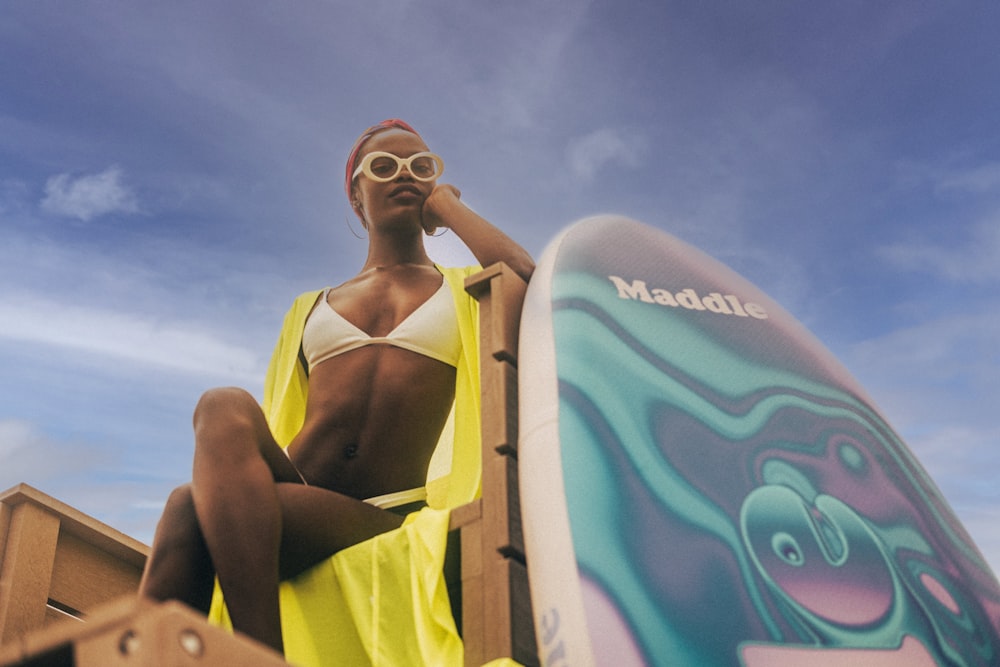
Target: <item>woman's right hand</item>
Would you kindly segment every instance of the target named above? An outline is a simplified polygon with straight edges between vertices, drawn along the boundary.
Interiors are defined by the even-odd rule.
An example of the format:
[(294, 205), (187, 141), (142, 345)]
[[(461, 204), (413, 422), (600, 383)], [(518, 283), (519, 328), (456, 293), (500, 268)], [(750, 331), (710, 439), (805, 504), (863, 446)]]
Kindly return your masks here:
[(454, 210), (455, 205), (464, 207), (460, 200), (461, 193), (455, 186), (448, 184), (437, 184), (425, 200), (422, 209), (421, 224), (426, 234), (431, 235), (438, 229), (451, 227), (448, 222), (449, 212)]

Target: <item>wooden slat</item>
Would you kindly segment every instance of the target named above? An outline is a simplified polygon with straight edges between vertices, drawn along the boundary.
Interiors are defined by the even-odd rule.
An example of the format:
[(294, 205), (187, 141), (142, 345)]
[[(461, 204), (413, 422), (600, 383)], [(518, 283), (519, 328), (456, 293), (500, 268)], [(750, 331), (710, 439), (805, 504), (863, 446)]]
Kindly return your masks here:
[[(517, 406), (518, 402), (517, 375), (516, 367), (506, 361), (496, 361), (491, 358), (482, 362), (480, 375), (483, 390), (481, 407), (484, 418), (481, 423), (484, 458), (492, 452), (516, 456), (518, 433)], [(495, 416), (487, 419), (486, 415)]]
[(526, 667), (533, 667), (540, 664), (536, 646), (527, 572), (525, 565), (513, 559), (505, 559), (503, 564), (504, 578), (508, 585), (510, 632), (510, 638), (505, 648), (514, 659)]
[[(6, 546), (8, 533), (12, 512), (12, 507), (2, 503), (0, 503), (0, 559), (2, 559)], [(0, 566), (2, 566), (2, 560), (0, 560)]]
[[(528, 285), (508, 267), (503, 264), (495, 264), (468, 278), (464, 287), (469, 293), (480, 301), (480, 330), (481, 346), (486, 353), (498, 360), (505, 360), (516, 365), (521, 306)], [(490, 297), (488, 301), (482, 295), (488, 292)]]
[(485, 651), (485, 620), (484, 607), (487, 594), (485, 586), (483, 566), (482, 530), (483, 524), (481, 519), (462, 527), (461, 532), (461, 570), (462, 592), (462, 632), (465, 649), (464, 662), (466, 666), (477, 666), (488, 662)]
[(491, 450), (503, 453), (515, 453), (517, 438), (517, 391), (516, 354), (521, 302), (526, 288), (524, 281), (503, 264), (490, 267), (466, 281), (466, 290), (480, 301), (480, 367), (482, 411), (482, 438), (484, 462), (491, 456)]
[(86, 613), (97, 606), (122, 595), (135, 592), (138, 588), (143, 570), (130, 563), (122, 560), (68, 532), (63, 532), (59, 537), (52, 574), (49, 597), (63, 606)]
[(485, 564), (483, 575), (483, 585), (487, 593), (484, 598), (484, 652), (488, 659), (496, 657), (511, 657), (512, 628), (510, 590), (507, 566), (508, 559), (497, 555)]
[(539, 664), (535, 640), (526, 567), (521, 563), (511, 558), (499, 558), (484, 569), (484, 584), (489, 592), (485, 600), (485, 651), (489, 660), (499, 656), (511, 657), (527, 667)]
[(507, 579), (510, 584), (511, 606), (511, 630), (512, 638), (511, 643), (512, 657), (526, 667), (533, 667), (540, 664), (535, 633), (527, 568), (524, 564), (513, 559), (507, 559), (505, 565), (508, 569)]
[(80, 616), (55, 607), (50, 604), (46, 606), (46, 612), (45, 627), (57, 622), (72, 621), (80, 623), (84, 622), (84, 619)]
[(278, 654), (259, 643), (208, 624), (202, 615), (176, 602), (156, 604), (129, 596), (98, 609), (88, 623), (62, 623), (21, 638), (17, 641), (0, 647), (0, 664), (4, 667), (122, 667), (145, 665), (208, 665), (223, 667), (241, 667), (248, 665), (263, 667), (278, 667), (287, 664)]
[(524, 545), (520, 519), (520, 511), (518, 493), (517, 464), (514, 458), (507, 456), (502, 456), (484, 464), (483, 477), (483, 491), (484, 549), (504, 556), (524, 559)]
[(26, 484), (22, 483), (0, 494), (0, 503), (13, 507), (28, 502), (41, 506), (59, 517), (62, 531), (78, 536), (97, 547), (122, 560), (142, 570), (149, 552), (149, 547), (141, 542)]
[(0, 642), (5, 642), (44, 625), (46, 616), (46, 606), (59, 531), (59, 518), (35, 504), (22, 504), (11, 508), (0, 572)]

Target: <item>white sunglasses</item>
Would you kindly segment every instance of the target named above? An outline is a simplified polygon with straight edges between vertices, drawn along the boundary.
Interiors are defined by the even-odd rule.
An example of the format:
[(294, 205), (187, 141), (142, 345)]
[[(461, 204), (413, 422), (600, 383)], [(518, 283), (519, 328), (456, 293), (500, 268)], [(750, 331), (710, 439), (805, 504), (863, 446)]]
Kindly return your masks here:
[(372, 180), (378, 182), (387, 182), (396, 178), (405, 167), (415, 180), (427, 182), (437, 179), (443, 172), (444, 168), (443, 160), (436, 154), (429, 152), (423, 152), (417, 153), (407, 158), (403, 158), (387, 152), (379, 151), (374, 151), (365, 156), (353, 174), (352, 178), (356, 178), (362, 173)]

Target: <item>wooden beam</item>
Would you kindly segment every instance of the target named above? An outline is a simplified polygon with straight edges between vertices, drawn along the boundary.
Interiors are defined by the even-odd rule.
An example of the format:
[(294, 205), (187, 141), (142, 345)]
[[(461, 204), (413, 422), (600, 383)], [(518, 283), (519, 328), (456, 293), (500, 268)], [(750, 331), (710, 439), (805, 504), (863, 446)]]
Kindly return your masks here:
[(482, 496), (475, 506), (467, 505), (454, 510), (451, 525), (461, 531), (463, 639), (465, 643), (465, 666), (476, 666), (498, 658), (512, 658), (526, 665), (538, 665), (525, 565), (518, 493), (516, 447), (518, 434), (517, 351), (521, 308), (527, 284), (504, 264), (489, 266), (466, 281), (466, 290), (479, 301), (481, 402), (482, 406)]
[(47, 601), (59, 532), (60, 521), (57, 516), (34, 504), (26, 503), (11, 507), (0, 567), (0, 643), (4, 643), (29, 631), (41, 627), (45, 623)]

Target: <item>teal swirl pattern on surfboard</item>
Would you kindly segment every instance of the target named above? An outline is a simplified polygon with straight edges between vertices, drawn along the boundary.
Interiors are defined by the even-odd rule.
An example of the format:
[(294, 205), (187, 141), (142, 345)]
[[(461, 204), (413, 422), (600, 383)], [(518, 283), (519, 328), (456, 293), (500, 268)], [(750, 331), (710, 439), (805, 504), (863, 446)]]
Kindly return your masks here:
[[(688, 245), (636, 222), (599, 219), (583, 222), (562, 237), (548, 287), (558, 387), (558, 436), (568, 520), (595, 653), (610, 625), (627, 634), (631, 652), (650, 665), (824, 665), (849, 659), (875, 665), (1000, 665), (1000, 586), (926, 472), (839, 363), (789, 315), (745, 280)], [(551, 614), (538, 635), (552, 637)], [(529, 571), (536, 576), (529, 543)]]

